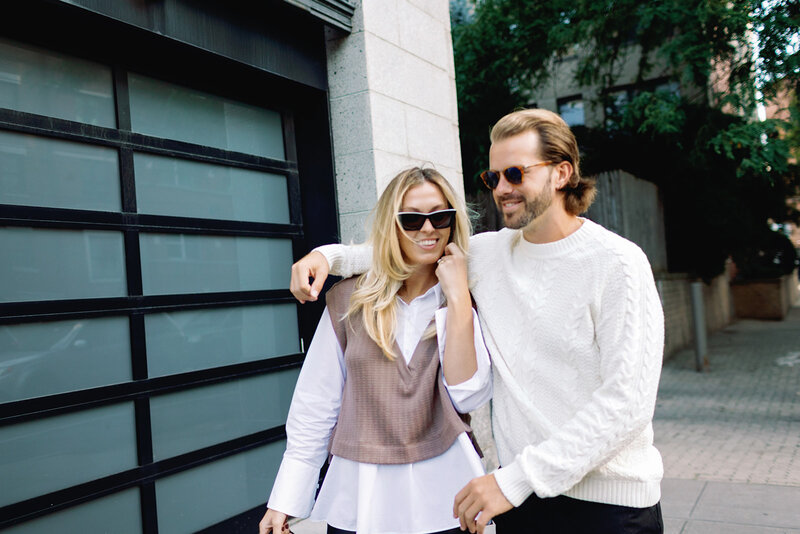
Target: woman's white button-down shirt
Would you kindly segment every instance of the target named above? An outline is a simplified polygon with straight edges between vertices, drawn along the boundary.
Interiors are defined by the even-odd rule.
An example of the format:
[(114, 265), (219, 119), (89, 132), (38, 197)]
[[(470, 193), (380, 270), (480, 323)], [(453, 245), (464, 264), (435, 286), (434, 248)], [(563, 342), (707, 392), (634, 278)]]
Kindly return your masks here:
[[(480, 460), (466, 433), (461, 434), (449, 449), (439, 456), (415, 463), (394, 465), (361, 463), (333, 456), (316, 504), (314, 498), (320, 468), (328, 455), (328, 443), (339, 412), (346, 373), (343, 353), (333, 329), (329, 313), (326, 308), (307, 354), (295, 390), (286, 426), (287, 446), (269, 501), (268, 507), (295, 517), (310, 517), (338, 528), (365, 534), (420, 534), (456, 528), (459, 522), (452, 517), (453, 500), (457, 492), (471, 479), (484, 474)], [(441, 288), (438, 284), (408, 304), (398, 298), (396, 339), (403, 357), (409, 363), (418, 342), (435, 316), (440, 359), (444, 356), (446, 308), (439, 308), (442, 298)], [(466, 413), (474, 410), (486, 402), (492, 395), (491, 366), (476, 314), (473, 310), (474, 336), (478, 367), (471, 379), (456, 385), (445, 384), (454, 405), (459, 412)]]

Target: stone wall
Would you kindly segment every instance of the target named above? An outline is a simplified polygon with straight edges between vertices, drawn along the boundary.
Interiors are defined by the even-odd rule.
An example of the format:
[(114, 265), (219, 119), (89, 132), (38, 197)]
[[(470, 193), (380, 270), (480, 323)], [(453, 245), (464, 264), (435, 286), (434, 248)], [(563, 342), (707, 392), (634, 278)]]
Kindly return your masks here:
[(740, 281), (734, 282), (731, 288), (734, 296), (735, 312), (737, 317), (772, 320), (783, 320), (787, 315), (791, 306), (797, 302), (800, 291), (798, 285), (797, 268), (791, 273), (777, 278)]
[[(665, 347), (664, 354), (665, 360), (677, 351), (692, 345), (695, 339), (691, 298), (691, 279), (685, 274), (662, 274), (657, 277), (656, 284), (661, 297), (665, 320)], [(730, 324), (733, 319), (732, 298), (729, 281), (730, 271), (726, 268), (726, 272), (713, 279), (710, 284), (703, 284), (704, 305), (706, 324), (706, 331), (710, 333), (718, 331)]]
[(689, 345), (694, 339), (692, 320), (690, 285), (689, 279), (682, 275), (663, 274), (656, 281), (664, 312), (665, 328), (665, 339), (664, 358), (666, 359), (675, 352)]
[(729, 263), (726, 268), (726, 272), (713, 279), (710, 284), (704, 287), (704, 303), (708, 332), (716, 332), (728, 326), (735, 318), (733, 312), (733, 297), (730, 288), (730, 281), (732, 264)]
[(347, 34), (329, 28), (327, 35), (328, 73), (332, 131), (341, 237), (342, 242), (362, 241), (366, 235), (365, 222), (380, 193), (391, 178), (404, 168), (416, 165), (433, 165), (463, 194), (453, 51), (450, 31), (449, 4), (447, 0), (357, 0), (352, 32)]
[(791, 305), (796, 306), (800, 306), (800, 280), (798, 277), (798, 269), (795, 269), (792, 274), (788, 278), (788, 287), (789, 301)]

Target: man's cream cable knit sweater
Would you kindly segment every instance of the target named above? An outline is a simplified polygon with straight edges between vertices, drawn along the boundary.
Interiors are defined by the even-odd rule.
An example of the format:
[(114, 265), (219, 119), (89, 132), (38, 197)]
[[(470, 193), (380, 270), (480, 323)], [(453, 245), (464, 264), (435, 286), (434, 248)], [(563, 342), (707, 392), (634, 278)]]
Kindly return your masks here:
[[(635, 507), (648, 507), (659, 501), (663, 469), (660, 455), (653, 445), (652, 419), (663, 354), (663, 313), (647, 258), (636, 245), (586, 219), (579, 230), (558, 242), (537, 245), (525, 241), (519, 229), (474, 235), (470, 242), (470, 278), (486, 342), (493, 359), (494, 383), (492, 421), (501, 467), (494, 474), (503, 493), (512, 504), (518, 507), (532, 492), (543, 498), (563, 494), (577, 499)], [(345, 254), (343, 247), (323, 247), (333, 272), (346, 276), (363, 270), (371, 258), (369, 248)]]

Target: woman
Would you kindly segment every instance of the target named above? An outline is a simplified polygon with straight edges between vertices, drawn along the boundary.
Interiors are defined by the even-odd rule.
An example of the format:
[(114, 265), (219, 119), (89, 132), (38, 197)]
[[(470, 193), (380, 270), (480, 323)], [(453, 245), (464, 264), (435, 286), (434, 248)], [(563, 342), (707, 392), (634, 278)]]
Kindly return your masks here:
[[(374, 250), (372, 268), (362, 276), (337, 283), (326, 295), (326, 309), (310, 346), (294, 394), (286, 426), (287, 447), (259, 533), (288, 531), (287, 517), (305, 517), (328, 522), (328, 534), (420, 534), (460, 532), (457, 519), (452, 518), (452, 504), (456, 493), (471, 479), (484, 473), (467, 433), (468, 427), (456, 412), (469, 413), (491, 397), (490, 364), (468, 291), (465, 253), (471, 228), (464, 207), (447, 181), (436, 170), (415, 168), (397, 174), (378, 200), (370, 240)], [(315, 505), (314, 496), (319, 469), (330, 453), (332, 460)]]

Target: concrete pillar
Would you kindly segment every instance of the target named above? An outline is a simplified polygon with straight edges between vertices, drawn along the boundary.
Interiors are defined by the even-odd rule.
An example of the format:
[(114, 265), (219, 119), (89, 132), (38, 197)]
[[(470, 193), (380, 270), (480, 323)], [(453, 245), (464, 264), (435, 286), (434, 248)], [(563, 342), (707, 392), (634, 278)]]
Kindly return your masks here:
[(340, 227), (343, 242), (360, 242), (366, 237), (365, 223), (370, 210), (387, 182), (400, 170), (415, 165), (427, 164), (435, 167), (463, 194), (463, 177), (461, 168), (454, 67), (449, 16), (449, 2), (445, 0), (357, 0), (352, 33), (347, 36), (329, 29), (327, 43), (329, 92)]

